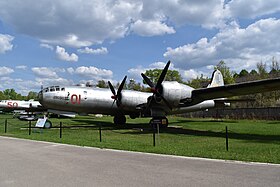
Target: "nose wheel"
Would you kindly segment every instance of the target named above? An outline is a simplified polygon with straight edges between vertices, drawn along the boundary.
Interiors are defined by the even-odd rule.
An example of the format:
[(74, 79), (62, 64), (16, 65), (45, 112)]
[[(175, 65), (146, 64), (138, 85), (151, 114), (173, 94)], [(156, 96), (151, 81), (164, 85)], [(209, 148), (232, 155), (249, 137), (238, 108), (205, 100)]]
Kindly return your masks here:
[(114, 116), (114, 124), (119, 125), (124, 125), (126, 122), (126, 117), (123, 115), (117, 115), (119, 116)]

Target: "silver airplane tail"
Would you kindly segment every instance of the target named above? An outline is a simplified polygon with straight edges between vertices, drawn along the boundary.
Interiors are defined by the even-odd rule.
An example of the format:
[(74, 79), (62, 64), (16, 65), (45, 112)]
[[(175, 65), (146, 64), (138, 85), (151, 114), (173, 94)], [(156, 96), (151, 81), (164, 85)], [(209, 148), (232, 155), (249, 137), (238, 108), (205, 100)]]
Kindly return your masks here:
[(212, 75), (211, 82), (207, 87), (208, 88), (213, 87), (224, 86), (224, 82), (222, 73), (218, 70), (215, 70)]

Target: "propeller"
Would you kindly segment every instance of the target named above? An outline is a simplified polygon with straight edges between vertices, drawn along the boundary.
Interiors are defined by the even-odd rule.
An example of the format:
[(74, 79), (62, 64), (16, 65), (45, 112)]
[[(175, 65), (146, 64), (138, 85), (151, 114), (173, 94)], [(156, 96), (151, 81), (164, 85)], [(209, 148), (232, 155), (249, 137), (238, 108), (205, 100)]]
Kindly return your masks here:
[(110, 97), (115, 100), (114, 101), (112, 105), (112, 107), (115, 101), (118, 107), (121, 105), (121, 99), (122, 97), (121, 92), (123, 89), (127, 76), (125, 76), (120, 85), (117, 91), (117, 93), (115, 90), (113, 86), (109, 80), (108, 83), (108, 84), (111, 91), (113, 95)]
[[(168, 61), (163, 70), (156, 84), (153, 83), (145, 74), (141, 73), (141, 75), (146, 83), (150, 86), (151, 90), (151, 91), (153, 94), (154, 98), (158, 98), (164, 101), (164, 102), (168, 107), (171, 111), (172, 107), (171, 106), (165, 98), (163, 97), (162, 92), (162, 83), (167, 73), (168, 69), (170, 65), (170, 61)], [(151, 103), (151, 98), (147, 105), (147, 108), (149, 108)]]

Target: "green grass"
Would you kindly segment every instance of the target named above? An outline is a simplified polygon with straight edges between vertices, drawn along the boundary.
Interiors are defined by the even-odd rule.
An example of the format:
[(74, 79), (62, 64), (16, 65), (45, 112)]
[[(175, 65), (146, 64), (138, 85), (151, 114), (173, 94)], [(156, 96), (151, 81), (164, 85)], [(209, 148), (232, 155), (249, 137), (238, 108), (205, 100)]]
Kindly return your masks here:
[[(63, 131), (61, 140), (59, 137), (59, 128), (45, 129), (32, 129), (31, 135), (28, 135), (28, 122), (18, 120), (11, 118), (11, 115), (0, 114), (0, 135), (44, 141), (58, 142), (68, 144), (125, 150), (177, 155), (233, 160), (251, 161), (256, 162), (280, 163), (280, 121), (263, 121), (241, 120), (240, 121), (230, 120), (198, 119), (189, 119), (169, 116), (169, 128), (160, 131), (159, 135), (156, 135), (156, 147), (153, 146), (153, 134), (151, 129), (148, 124), (149, 118), (138, 119), (134, 120), (130, 119), (127, 120), (127, 125), (122, 127), (112, 124), (112, 117), (95, 118), (91, 116), (81, 116), (71, 119), (51, 119), (54, 127), (59, 127), (59, 121), (63, 122)], [(225, 127), (228, 126), (229, 138), (229, 151), (226, 151), (225, 144)], [(8, 121), (8, 126), (7, 133), (4, 133), (4, 123), (6, 118)], [(99, 141), (99, 126), (102, 125), (102, 142)], [(34, 126), (35, 122), (31, 124)]]

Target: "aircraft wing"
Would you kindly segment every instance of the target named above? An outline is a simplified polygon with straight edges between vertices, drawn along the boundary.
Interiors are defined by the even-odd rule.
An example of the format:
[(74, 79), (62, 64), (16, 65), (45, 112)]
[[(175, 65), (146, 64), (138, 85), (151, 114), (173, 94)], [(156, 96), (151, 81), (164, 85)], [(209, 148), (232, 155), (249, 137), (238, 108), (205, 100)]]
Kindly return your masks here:
[(268, 79), (256, 81), (226, 85), (222, 86), (206, 88), (196, 89), (192, 91), (192, 97), (190, 98), (183, 99), (180, 101), (186, 105), (189, 105), (196, 104), (205, 100), (215, 99), (220, 98), (225, 98), (233, 96), (245, 95), (258, 93), (271, 91), (280, 90), (280, 78), (275, 78), (277, 79)]

